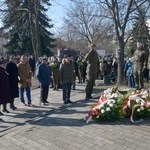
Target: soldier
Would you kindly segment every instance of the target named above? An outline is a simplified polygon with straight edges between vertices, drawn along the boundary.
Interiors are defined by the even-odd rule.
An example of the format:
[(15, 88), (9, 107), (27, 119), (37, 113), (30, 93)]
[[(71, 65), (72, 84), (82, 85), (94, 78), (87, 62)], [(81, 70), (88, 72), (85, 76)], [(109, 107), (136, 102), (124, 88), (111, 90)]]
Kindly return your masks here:
[(54, 57), (53, 60), (54, 58), (53, 63), (50, 64), (51, 69), (52, 71), (53, 85), (54, 86), (53, 90), (58, 90), (59, 82), (59, 64), (57, 58)]
[(91, 44), (91, 49), (85, 57), (85, 59), (87, 62), (87, 84), (85, 89), (86, 95), (85, 101), (86, 100), (90, 100), (88, 99), (92, 98), (91, 93), (92, 95), (93, 89), (97, 75), (97, 74), (99, 67), (99, 57), (96, 51), (96, 46), (95, 44)]
[(137, 90), (138, 89), (142, 89), (144, 86), (143, 77), (143, 73), (144, 71), (147, 67), (147, 61), (146, 52), (144, 51), (144, 47), (143, 42), (139, 41), (137, 43), (137, 48), (135, 52), (134, 53), (133, 59), (134, 63), (133, 69), (134, 73), (134, 76)]

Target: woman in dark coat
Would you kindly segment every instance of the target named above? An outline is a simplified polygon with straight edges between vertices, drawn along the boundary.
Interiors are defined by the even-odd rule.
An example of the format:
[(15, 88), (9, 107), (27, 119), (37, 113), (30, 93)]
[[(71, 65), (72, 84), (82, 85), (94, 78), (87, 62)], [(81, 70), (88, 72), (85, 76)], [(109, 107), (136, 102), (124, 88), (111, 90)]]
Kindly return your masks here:
[(4, 59), (0, 59), (0, 105), (3, 104), (3, 112), (9, 113), (9, 112), (6, 107), (6, 104), (11, 102), (12, 98), (11, 99), (11, 94), (9, 82), (9, 76), (4, 67), (5, 67), (5, 63)]
[(18, 82), (18, 68), (16, 64), (17, 64), (17, 57), (16, 57), (13, 55), (10, 56), (10, 60), (6, 65), (6, 70), (9, 75), (9, 81), (11, 92), (12, 100), (10, 104), (10, 109), (14, 110), (18, 108), (14, 106), (14, 99), (18, 97), (19, 97)]

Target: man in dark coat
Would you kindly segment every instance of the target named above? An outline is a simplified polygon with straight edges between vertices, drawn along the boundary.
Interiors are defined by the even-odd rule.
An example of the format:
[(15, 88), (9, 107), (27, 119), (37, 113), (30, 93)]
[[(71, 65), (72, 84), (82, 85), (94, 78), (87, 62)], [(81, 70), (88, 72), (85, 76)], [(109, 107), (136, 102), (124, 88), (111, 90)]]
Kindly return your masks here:
[[(0, 59), (0, 105), (3, 104), (3, 110), (1, 111), (8, 113), (9, 113), (9, 112), (6, 107), (6, 104), (11, 102), (12, 101), (10, 88), (9, 81), (9, 76), (5, 69), (5, 63), (4, 59)], [(0, 114), (2, 114), (1, 112)]]
[(40, 84), (41, 90), (41, 97), (40, 101), (42, 102), (42, 105), (46, 105), (46, 103), (49, 103), (47, 100), (49, 89), (50, 82), (51, 70), (49, 66), (46, 64), (48, 64), (48, 60), (47, 57), (44, 56), (42, 59), (42, 62), (38, 69), (37, 77)]
[(9, 80), (11, 92), (12, 100), (10, 104), (10, 109), (14, 110), (18, 108), (14, 106), (14, 99), (18, 97), (19, 97), (18, 82), (18, 68), (16, 64), (17, 64), (17, 57), (13, 55), (10, 56), (10, 60), (6, 65), (6, 70), (9, 75)]
[(60, 83), (62, 84), (63, 98), (64, 104), (71, 103), (73, 102), (70, 100), (71, 90), (72, 83), (74, 83), (74, 62), (73, 64), (70, 60), (72, 59), (70, 57), (66, 56), (62, 61), (62, 62), (59, 69), (60, 77)]

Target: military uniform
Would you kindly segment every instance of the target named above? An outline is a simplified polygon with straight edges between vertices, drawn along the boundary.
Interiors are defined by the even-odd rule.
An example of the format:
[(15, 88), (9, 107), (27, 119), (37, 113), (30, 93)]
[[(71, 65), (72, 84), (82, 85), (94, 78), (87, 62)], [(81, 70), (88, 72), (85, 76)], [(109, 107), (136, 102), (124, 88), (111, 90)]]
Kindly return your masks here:
[(56, 61), (50, 65), (52, 71), (52, 75), (53, 79), (54, 89), (52, 90), (58, 90), (59, 82), (59, 65), (57, 61)]
[(148, 68), (147, 67), (147, 59), (146, 52), (142, 49), (138, 49), (134, 52), (133, 61), (134, 59), (133, 70), (134, 76), (137, 89), (140, 89), (144, 87), (143, 74), (144, 69)]
[(84, 59), (85, 59), (86, 62), (87, 60), (87, 84), (85, 89), (86, 95), (86, 99), (87, 101), (90, 97), (91, 99), (91, 95), (93, 91), (93, 89), (97, 75), (97, 74), (99, 67), (99, 58), (97, 52), (93, 50), (90, 50), (88, 54), (86, 55)]

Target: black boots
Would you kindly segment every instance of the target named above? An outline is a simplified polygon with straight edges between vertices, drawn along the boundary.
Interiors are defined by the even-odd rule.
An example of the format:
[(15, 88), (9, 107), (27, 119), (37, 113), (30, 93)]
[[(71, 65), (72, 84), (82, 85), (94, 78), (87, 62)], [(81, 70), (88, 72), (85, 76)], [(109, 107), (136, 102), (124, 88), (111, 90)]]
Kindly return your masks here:
[(86, 96), (85, 100), (88, 100), (94, 98), (90, 95), (92, 94), (86, 94)]

